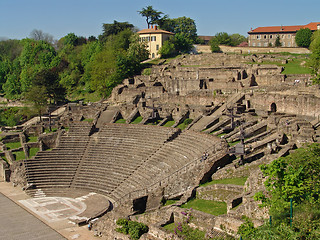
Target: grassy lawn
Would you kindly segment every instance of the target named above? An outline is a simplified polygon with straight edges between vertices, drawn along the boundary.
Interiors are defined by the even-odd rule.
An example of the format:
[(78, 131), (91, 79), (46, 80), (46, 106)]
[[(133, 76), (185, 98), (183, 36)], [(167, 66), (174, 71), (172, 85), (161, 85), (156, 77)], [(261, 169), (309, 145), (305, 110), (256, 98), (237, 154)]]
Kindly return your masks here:
[(182, 129), (180, 130), (184, 130), (192, 121), (192, 119), (186, 118), (188, 119), (184, 120), (184, 122), (178, 125), (177, 128)]
[(39, 150), (39, 148), (30, 148), (29, 153), (29, 158), (30, 158), (36, 155), (36, 154)]
[(306, 60), (303, 59), (295, 59), (293, 60), (288, 62), (287, 64), (283, 65), (285, 69), (284, 70), (282, 73), (283, 74), (311, 74), (311, 70), (309, 68), (302, 66), (301, 65), (302, 62)]
[[(263, 62), (257, 64), (262, 65), (272, 65), (283, 66), (284, 68), (284, 72), (283, 70), (282, 74), (311, 74), (311, 70), (310, 69), (306, 67), (301, 65), (301, 63), (307, 60), (306, 58), (296, 58), (286, 63), (288, 64), (283, 64), (280, 62), (263, 61)], [(253, 63), (247, 63), (250, 64), (255, 64)]]
[(175, 123), (175, 121), (173, 120), (169, 121), (168, 121), (162, 126), (166, 127), (170, 127), (174, 125)]
[(6, 146), (8, 150), (12, 149), (16, 149), (21, 147), (21, 143), (19, 142), (12, 142), (10, 143), (5, 143)]
[(49, 129), (45, 129), (44, 132), (46, 133), (50, 133), (55, 132), (59, 129), (55, 128), (51, 128), (51, 132)]
[(164, 205), (165, 206), (167, 206), (175, 203), (179, 200), (167, 200)]
[(84, 103), (91, 102), (96, 102), (100, 100), (101, 100), (101, 96), (98, 93), (94, 92), (92, 93), (74, 93), (73, 95), (69, 95), (68, 98), (68, 100), (74, 102), (83, 101)]
[(175, 223), (174, 222), (169, 224), (168, 224), (162, 227), (164, 228), (164, 229), (170, 232), (174, 232), (174, 230), (176, 227)]
[(228, 178), (216, 180), (213, 180), (209, 182), (203, 184), (200, 186), (206, 186), (216, 184), (228, 184), (239, 185), (243, 186), (245, 183), (247, 179), (247, 177), (241, 177), (239, 178)]
[(234, 146), (239, 143), (240, 143), (240, 140), (234, 142), (230, 142), (228, 143), (230, 147), (233, 146)]
[(142, 116), (138, 116), (138, 117), (134, 119), (131, 123), (132, 124), (136, 124), (140, 123), (143, 119)]
[(25, 159), (25, 155), (23, 151), (19, 151), (17, 152), (13, 152), (13, 154), (15, 158), (16, 161), (23, 160)]
[(118, 119), (118, 120), (114, 122), (116, 123), (126, 123), (126, 120), (124, 119)]
[(27, 142), (37, 142), (38, 141), (38, 137), (34, 136), (30, 136), (27, 138)]
[(86, 118), (81, 121), (83, 121), (91, 123), (93, 122), (93, 119), (91, 118)]
[(180, 207), (185, 208), (191, 208), (207, 213), (211, 214), (216, 216), (226, 214), (227, 212), (227, 204), (224, 202), (220, 202), (207, 200), (197, 199), (193, 199), (184, 204)]

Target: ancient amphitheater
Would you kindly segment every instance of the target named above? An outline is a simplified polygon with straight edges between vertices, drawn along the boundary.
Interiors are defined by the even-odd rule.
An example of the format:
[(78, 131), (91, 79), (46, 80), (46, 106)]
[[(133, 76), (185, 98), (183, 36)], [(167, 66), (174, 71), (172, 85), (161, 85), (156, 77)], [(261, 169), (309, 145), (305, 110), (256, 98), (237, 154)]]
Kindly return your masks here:
[[(68, 104), (52, 114), (51, 127), (58, 131), (43, 132), (50, 127), (48, 119), (41, 123), (21, 125), (15, 128), (15, 132), (2, 128), (3, 133), (0, 154), (8, 162), (2, 161), (0, 174), (3, 179), (23, 188), (35, 205), (56, 196), (83, 200), (72, 203), (78, 214), (69, 218), (80, 225), (94, 218), (93, 232), (105, 239), (126, 239), (124, 235), (115, 231), (115, 220), (123, 216), (147, 224), (150, 230), (143, 239), (164, 239), (172, 237), (172, 233), (165, 231), (162, 226), (182, 219), (180, 206), (193, 197), (227, 202), (227, 214), (215, 216), (192, 209), (195, 225), (213, 236), (236, 236), (237, 229), (242, 222), (241, 216), (246, 215), (256, 220), (256, 224), (268, 216), (266, 210), (259, 208), (252, 195), (263, 187), (263, 178), (258, 166), (271, 161), (306, 143), (319, 141), (319, 87), (311, 85), (310, 75), (282, 75), (283, 68), (271, 63), (291, 61), (298, 56), (279, 55), (200, 54), (184, 56), (169, 62), (162, 61), (150, 69), (150, 74), (127, 79), (114, 89), (110, 98), (97, 103), (85, 104)], [(213, 179), (247, 177), (245, 186), (218, 184), (206, 186), (198, 186)], [(11, 150), (5, 145), (9, 142), (21, 142), (21, 147)], [(19, 151), (24, 153), (25, 161), (15, 161)], [(36, 156), (30, 156), (31, 148), (40, 148)], [(164, 201), (176, 199), (174, 204), (163, 206)], [(37, 142), (27, 141), (32, 136), (37, 136)], [(79, 211), (85, 202), (86, 208)], [(29, 206), (31, 201), (22, 203)]]

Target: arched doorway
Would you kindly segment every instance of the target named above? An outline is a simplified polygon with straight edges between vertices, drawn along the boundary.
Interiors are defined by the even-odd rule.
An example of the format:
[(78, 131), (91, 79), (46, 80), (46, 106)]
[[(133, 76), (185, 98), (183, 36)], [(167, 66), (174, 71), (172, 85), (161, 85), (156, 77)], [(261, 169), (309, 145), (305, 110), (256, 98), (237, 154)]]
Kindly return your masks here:
[(277, 111), (277, 107), (275, 103), (272, 103), (270, 107), (270, 111), (272, 112), (276, 112)]

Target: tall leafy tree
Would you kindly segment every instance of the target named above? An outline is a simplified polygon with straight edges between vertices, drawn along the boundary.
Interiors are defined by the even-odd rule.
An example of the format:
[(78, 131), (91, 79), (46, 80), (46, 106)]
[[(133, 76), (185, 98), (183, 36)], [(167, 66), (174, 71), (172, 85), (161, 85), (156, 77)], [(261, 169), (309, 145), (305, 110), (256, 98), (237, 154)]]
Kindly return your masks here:
[(312, 71), (313, 76), (313, 82), (316, 84), (320, 84), (320, 72), (319, 74), (320, 66), (320, 32), (319, 30), (315, 32), (314, 32), (312, 36), (312, 41), (310, 45), (310, 49), (312, 52), (312, 53), (308, 62), (308, 64)]
[(163, 13), (159, 11), (157, 11), (151, 6), (147, 6), (146, 8), (142, 8), (142, 10), (137, 12), (142, 16), (147, 18), (146, 19), (146, 20), (148, 28), (150, 28), (150, 25), (156, 23), (160, 18), (161, 20), (161, 16)]
[(99, 34), (99, 41), (104, 42), (106, 41), (109, 36), (116, 35), (121, 32), (127, 29), (132, 30), (134, 29), (134, 25), (131, 24), (127, 22), (119, 22), (115, 20), (114, 19), (114, 23), (108, 24), (103, 24), (103, 32), (100, 36)]
[(165, 17), (165, 18), (158, 21), (159, 25), (160, 28), (164, 30), (172, 32), (190, 40), (194, 43), (196, 41), (197, 37), (197, 30), (195, 22), (193, 19), (186, 17), (182, 17), (171, 19), (166, 16)]
[(296, 34), (295, 39), (297, 46), (302, 47), (308, 48), (309, 47), (311, 42), (312, 32), (309, 28), (306, 28), (298, 30)]

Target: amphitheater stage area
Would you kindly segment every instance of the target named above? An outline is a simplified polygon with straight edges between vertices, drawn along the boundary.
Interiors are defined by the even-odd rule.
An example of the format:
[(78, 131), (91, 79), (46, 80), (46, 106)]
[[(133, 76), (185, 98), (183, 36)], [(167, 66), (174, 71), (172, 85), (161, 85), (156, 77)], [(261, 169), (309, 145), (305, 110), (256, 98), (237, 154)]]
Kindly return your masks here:
[(38, 239), (46, 239), (50, 240), (65, 239), (76, 239), (81, 240), (93, 238), (93, 234), (89, 232), (86, 225), (79, 227), (76, 223), (86, 222), (86, 220), (98, 216), (108, 210), (111, 206), (109, 200), (104, 196), (96, 193), (84, 191), (66, 191), (58, 196), (42, 196), (35, 198), (31, 198), (20, 189), (11, 185), (10, 183), (6, 183), (0, 182), (0, 239), (12, 239), (16, 240), (25, 239), (33, 240)]

